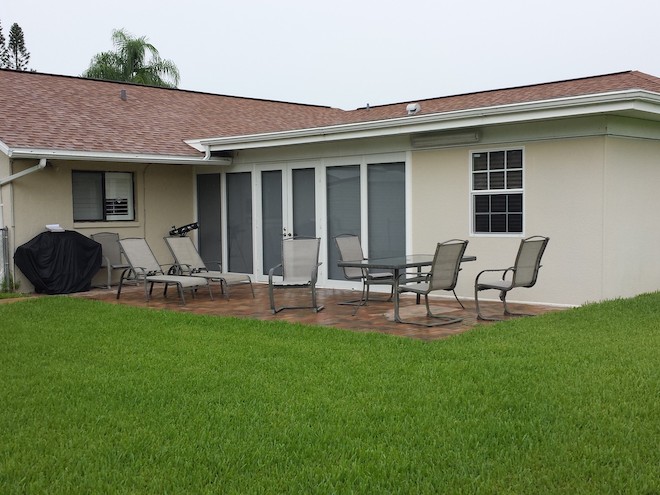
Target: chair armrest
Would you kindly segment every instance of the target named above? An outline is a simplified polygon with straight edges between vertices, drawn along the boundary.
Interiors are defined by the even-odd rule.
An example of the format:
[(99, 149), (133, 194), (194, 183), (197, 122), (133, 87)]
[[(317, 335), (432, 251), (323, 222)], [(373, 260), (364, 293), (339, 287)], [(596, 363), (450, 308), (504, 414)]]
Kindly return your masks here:
[(318, 278), (318, 267), (321, 266), (322, 262), (317, 262), (317, 264), (312, 270), (311, 274), (310, 281), (312, 284), (313, 285), (315, 285)]
[(417, 283), (422, 282), (426, 282), (432, 274), (429, 272), (424, 272), (416, 273), (404, 272), (398, 275), (398, 284)]
[[(188, 264), (184, 264), (174, 263), (175, 264), (171, 264), (171, 266), (168, 270), (168, 274), (174, 274), (181, 275), (185, 273), (193, 273), (192, 266)], [(169, 266), (167, 265), (160, 265), (163, 266)]]
[(140, 272), (141, 276), (144, 277), (148, 276), (149, 274), (146, 269), (146, 268), (137, 266), (139, 267), (131, 267), (130, 270), (132, 270), (135, 274), (137, 278), (138, 276), (138, 272)]
[(269, 285), (272, 284), (272, 280), (274, 275), (274, 271), (277, 269), (282, 267), (282, 265), (281, 263), (269, 269), (268, 275)]
[(483, 273), (488, 273), (501, 272), (502, 274), (502, 280), (504, 280), (506, 276), (507, 273), (514, 270), (514, 267), (507, 267), (509, 268), (499, 269), (490, 269), (482, 270), (482, 271), (478, 273), (477, 277), (475, 279), (475, 285), (478, 284), (479, 279)]

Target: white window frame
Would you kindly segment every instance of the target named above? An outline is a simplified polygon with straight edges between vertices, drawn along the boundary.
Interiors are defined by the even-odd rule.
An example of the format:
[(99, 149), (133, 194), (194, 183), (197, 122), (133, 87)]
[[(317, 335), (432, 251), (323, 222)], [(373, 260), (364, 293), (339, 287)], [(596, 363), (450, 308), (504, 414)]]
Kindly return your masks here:
[[(494, 236), (505, 237), (524, 237), (526, 215), (525, 208), (526, 204), (525, 193), (525, 172), (526, 168), (525, 164), (526, 160), (524, 147), (520, 146), (513, 147), (509, 147), (475, 150), (470, 150), (468, 154), (468, 167), (470, 190), (469, 198), (470, 226), (471, 235), (476, 236), (485, 236), (490, 237)], [(520, 232), (509, 232), (477, 231), (476, 224), (475, 197), (480, 196), (509, 195), (507, 194), (520, 194), (522, 199), (521, 220), (521, 228)], [(489, 154), (503, 152), (506, 158), (506, 153), (513, 151), (521, 151), (521, 170), (520, 187), (507, 187), (506, 180), (506, 168), (502, 169), (504, 172), (505, 182), (503, 188), (490, 188), (490, 182), (486, 189), (475, 189), (474, 184), (475, 170), (473, 169), (474, 165), (474, 156), (480, 154)], [(488, 169), (483, 173), (490, 179), (490, 174), (492, 170)]]

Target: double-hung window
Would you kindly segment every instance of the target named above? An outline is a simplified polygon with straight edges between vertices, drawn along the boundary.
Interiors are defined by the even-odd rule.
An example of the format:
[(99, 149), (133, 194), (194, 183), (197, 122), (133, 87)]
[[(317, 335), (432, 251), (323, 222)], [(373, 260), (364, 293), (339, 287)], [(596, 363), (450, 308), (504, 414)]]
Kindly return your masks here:
[(135, 219), (134, 210), (134, 196), (133, 173), (127, 172), (108, 172), (72, 171), (73, 208), (73, 221), (130, 221)]
[(517, 234), (523, 232), (523, 149), (519, 149), (472, 152), (471, 161), (473, 229), (474, 234), (487, 233), (504, 233)]

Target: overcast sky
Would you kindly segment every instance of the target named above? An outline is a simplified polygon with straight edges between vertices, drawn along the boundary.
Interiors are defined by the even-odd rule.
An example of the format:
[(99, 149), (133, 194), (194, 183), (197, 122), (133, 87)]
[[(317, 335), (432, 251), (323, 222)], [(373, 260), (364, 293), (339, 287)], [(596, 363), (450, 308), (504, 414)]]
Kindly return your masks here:
[(79, 76), (88, 66), (94, 54), (112, 49), (111, 31), (123, 28), (136, 37), (144, 36), (159, 50), (161, 57), (173, 61), (181, 72), (180, 89), (321, 105), (350, 109), (371, 105), (412, 101), (454, 94), (546, 82), (635, 69), (660, 77), (660, 2), (653, 0), (541, 0), (327, 0), (323, 2), (312, 0), (116, 0), (100, 2), (92, 0), (3, 0), (0, 19), (6, 39), (11, 25), (18, 22), (24, 32), (26, 47), (31, 54), (29, 67), (39, 72)]

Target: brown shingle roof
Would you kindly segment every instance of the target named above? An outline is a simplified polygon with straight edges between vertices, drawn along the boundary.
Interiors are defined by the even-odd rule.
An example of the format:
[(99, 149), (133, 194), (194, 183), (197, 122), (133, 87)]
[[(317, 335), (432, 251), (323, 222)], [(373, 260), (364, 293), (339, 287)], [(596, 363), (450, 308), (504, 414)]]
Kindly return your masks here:
[[(421, 110), (417, 115), (442, 113), (455, 111), (548, 100), (637, 89), (660, 93), (660, 79), (637, 71), (627, 71), (618, 73), (554, 82), (443, 97), (416, 101), (420, 104)], [(357, 121), (379, 120), (405, 116), (408, 102), (386, 105), (364, 109), (359, 109), (353, 112), (353, 118)]]
[[(0, 141), (12, 148), (25, 148), (112, 153), (153, 154), (177, 156), (200, 156), (183, 140), (198, 138), (226, 137), (322, 127), (340, 124), (375, 121), (405, 117), (408, 102), (348, 111), (327, 107), (201, 93), (35, 73), (0, 70)], [(635, 71), (614, 74), (437, 98), (419, 101), (422, 115), (619, 91), (637, 89), (660, 93), (660, 79)], [(126, 90), (126, 101), (120, 98), (121, 89)]]
[[(214, 136), (224, 136), (281, 131), (296, 127), (312, 127), (330, 125), (341, 119), (343, 111), (326, 107), (233, 97), (44, 74), (0, 70), (0, 110), (4, 116), (0, 121), (0, 141), (13, 148), (41, 148), (59, 150), (175, 155), (200, 155), (185, 143), (184, 139)], [(126, 101), (120, 98), (121, 89), (126, 90)]]

